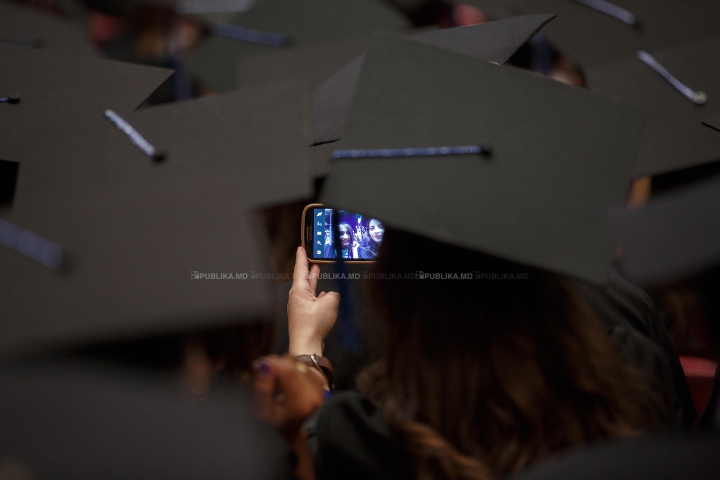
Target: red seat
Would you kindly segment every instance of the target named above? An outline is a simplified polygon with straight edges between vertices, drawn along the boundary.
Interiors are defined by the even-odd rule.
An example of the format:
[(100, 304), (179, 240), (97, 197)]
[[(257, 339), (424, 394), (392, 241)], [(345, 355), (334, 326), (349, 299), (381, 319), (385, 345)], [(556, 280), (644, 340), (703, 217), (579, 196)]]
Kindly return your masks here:
[(717, 362), (705, 358), (681, 355), (680, 359), (691, 393), (696, 411), (699, 415), (706, 407), (712, 391), (714, 377), (717, 366)]

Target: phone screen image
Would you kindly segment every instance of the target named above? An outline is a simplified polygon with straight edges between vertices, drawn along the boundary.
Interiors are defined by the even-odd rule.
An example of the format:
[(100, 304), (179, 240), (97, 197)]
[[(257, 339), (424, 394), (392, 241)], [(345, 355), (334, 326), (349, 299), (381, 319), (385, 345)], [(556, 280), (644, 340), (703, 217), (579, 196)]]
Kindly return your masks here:
[[(377, 257), (383, 238), (385, 228), (379, 220), (341, 210), (335, 211), (335, 216), (332, 209), (312, 208), (313, 241), (312, 258), (317, 259), (334, 259), (340, 256), (345, 259), (358, 260), (373, 260)], [(337, 222), (339, 241), (340, 255), (333, 239), (333, 222)]]

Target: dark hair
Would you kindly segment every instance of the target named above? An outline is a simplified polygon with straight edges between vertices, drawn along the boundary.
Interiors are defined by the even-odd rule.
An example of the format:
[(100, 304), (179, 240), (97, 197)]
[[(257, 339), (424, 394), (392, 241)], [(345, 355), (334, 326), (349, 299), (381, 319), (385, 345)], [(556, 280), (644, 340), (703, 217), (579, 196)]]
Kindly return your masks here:
[(635, 379), (611, 344), (607, 333), (560, 276), (490, 256), (388, 228), (376, 265), (377, 272), (400, 274), (421, 271), (434, 274), (464, 274), (474, 279), (452, 280), (371, 280), (369, 293), (384, 324), (387, 344), (381, 361), (361, 374), (358, 386), (370, 399), (385, 405), (387, 423), (416, 461), (418, 478), (489, 478), (505, 476), (550, 455), (570, 447), (652, 428), (659, 420), (659, 407)]

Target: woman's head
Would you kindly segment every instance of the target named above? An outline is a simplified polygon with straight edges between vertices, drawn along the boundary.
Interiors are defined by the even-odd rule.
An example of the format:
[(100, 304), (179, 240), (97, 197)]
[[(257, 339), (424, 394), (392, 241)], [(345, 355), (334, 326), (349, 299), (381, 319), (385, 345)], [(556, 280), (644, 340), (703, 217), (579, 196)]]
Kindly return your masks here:
[(372, 243), (378, 246), (382, 243), (383, 238), (385, 230), (384, 226), (379, 220), (375, 219), (371, 219), (368, 225), (368, 234), (370, 239)]
[(351, 226), (347, 223), (339, 223), (338, 226), (339, 238), (341, 245), (341, 250), (347, 250), (352, 244), (354, 234)]
[(484, 460), (494, 476), (506, 475), (538, 459), (567, 447), (629, 432), (652, 423), (634, 401), (643, 401), (604, 330), (561, 278), (541, 270), (388, 228), (376, 265), (377, 273), (411, 275), (420, 270), (434, 279), (383, 280), (378, 274), (370, 285), (371, 297), (384, 323), (387, 343), (379, 377), (365, 386), (366, 393), (388, 403), (389, 420), (401, 434), (410, 432), (404, 426), (417, 422), (431, 427), (466, 456)]

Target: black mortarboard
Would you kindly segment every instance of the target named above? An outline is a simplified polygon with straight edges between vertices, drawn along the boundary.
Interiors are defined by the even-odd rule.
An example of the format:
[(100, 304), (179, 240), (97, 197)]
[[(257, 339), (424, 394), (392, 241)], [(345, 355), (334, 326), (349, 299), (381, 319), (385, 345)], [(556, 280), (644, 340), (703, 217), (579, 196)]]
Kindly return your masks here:
[[(44, 348), (55, 348), (148, 335), (233, 325), (244, 321), (271, 320), (269, 281), (253, 279), (253, 273), (268, 274), (267, 254), (248, 213), (260, 207), (310, 196), (311, 184), (307, 170), (308, 112), (307, 100), (294, 85), (269, 85), (247, 91), (146, 109), (126, 116), (124, 120), (152, 146), (167, 153), (159, 163), (138, 147), (127, 134), (97, 111), (94, 117), (96, 125), (87, 132), (93, 141), (74, 140), (55, 166), (47, 162), (21, 174), (24, 188), (13, 207), (12, 226), (5, 226), (6, 241), (18, 243), (28, 235), (16, 229), (21, 227), (58, 245), (46, 248), (36, 239), (24, 256), (8, 248), (0, 247), (0, 261), (7, 273), (0, 282), (4, 311), (0, 337), (0, 352), (6, 354)], [(60, 248), (64, 259), (57, 270), (48, 269), (34, 260)], [(205, 274), (219, 277), (208, 281)]]
[[(344, 41), (366, 37), (375, 31), (398, 30), (409, 26), (408, 20), (390, 7), (376, 0), (264, 0), (258, 2), (252, 9), (237, 16), (229, 24), (216, 26), (216, 33), (187, 57), (187, 68), (210, 88), (219, 91), (228, 91), (236, 87), (238, 61), (245, 56), (277, 53), (282, 49)], [(265, 38), (281, 47), (239, 40), (231, 36), (262, 42)]]
[(5, 478), (33, 478), (116, 479), (139, 478), (174, 479), (216, 478), (274, 479), (289, 478), (289, 450), (283, 439), (253, 416), (253, 404), (243, 390), (215, 395), (201, 403), (191, 402), (178, 391), (177, 381), (160, 376), (142, 376), (124, 371), (75, 362), (49, 363), (0, 367), (0, 477)]
[(720, 131), (720, 114), (718, 114), (714, 116), (703, 121), (703, 124), (708, 127), (712, 128), (718, 131)]
[[(588, 70), (587, 74), (589, 89), (641, 106), (647, 113), (647, 123), (642, 142), (636, 173), (640, 175), (652, 175), (681, 169), (720, 160), (720, 134), (704, 126), (702, 122), (720, 110), (720, 62), (711, 60), (720, 57), (720, 36), (699, 42), (664, 50), (635, 53), (630, 57), (620, 62)], [(692, 92), (704, 92), (705, 102), (697, 105), (687, 97)], [(645, 62), (663, 69), (675, 79), (666, 78)], [(680, 88), (688, 88), (688, 92), (683, 93)]]
[[(178, 333), (206, 328), (231, 326), (242, 322), (271, 320), (269, 283), (249, 278), (250, 272), (267, 273), (266, 252), (248, 215), (253, 200), (246, 198), (238, 181), (219, 175), (199, 175), (155, 181), (151, 184), (126, 185), (109, 191), (83, 195), (64, 202), (55, 202), (31, 218), (13, 219), (13, 225), (0, 224), (3, 243), (30, 244), (24, 255), (0, 245), (1, 280), (3, 322), (0, 328), (0, 351), (3, 356), (160, 334)], [(62, 250), (62, 259), (58, 269), (47, 268), (36, 261), (54, 258), (53, 248)], [(44, 248), (43, 241), (30, 235), (38, 235), (58, 246)], [(16, 231), (17, 226), (31, 232)], [(236, 273), (248, 277), (234, 278)]]
[[(552, 19), (554, 15), (528, 15), (479, 25), (450, 28), (416, 35), (410, 38), (420, 43), (432, 45), (487, 61), (498, 63), (504, 63), (530, 38), (541, 28)], [(365, 57), (361, 55), (330, 78), (313, 93), (313, 143), (320, 144), (334, 141), (341, 137), (342, 126), (353, 98)]]
[(693, 187), (659, 196), (641, 208), (618, 212), (613, 217), (612, 225), (621, 248), (620, 266), (627, 277), (639, 285), (653, 286), (679, 280), (720, 264), (720, 181), (714, 179)]
[(52, 16), (24, 7), (0, 3), (0, 42), (14, 44), (28, 47), (58, 49), (81, 54), (93, 54), (97, 53), (90, 43), (87, 34), (77, 26)]
[(0, 139), (0, 160), (20, 162), (24, 168), (35, 163), (52, 163), (68, 139), (87, 135), (86, 129), (96, 123), (96, 118), (87, 113), (109, 108), (125, 114), (139, 105), (172, 74), (171, 70), (130, 64), (100, 59), (96, 57), (65, 52), (35, 49), (0, 43), (0, 98), (17, 93), (20, 102), (13, 104), (0, 102), (0, 130), (4, 132)]
[[(584, 67), (594, 66), (628, 57), (638, 50), (656, 49), (717, 35), (720, 18), (720, 3), (713, 0), (507, 0), (511, 10), (516, 14), (543, 13), (556, 13), (558, 18), (545, 31), (550, 41)], [(614, 16), (599, 10), (611, 11)], [(637, 24), (630, 24), (634, 18)]]
[[(96, 188), (112, 188), (126, 183), (151, 185), (161, 179), (186, 177), (209, 171), (221, 171), (224, 177), (235, 181), (256, 207), (310, 197), (312, 189), (307, 157), (309, 121), (309, 98), (305, 89), (293, 84), (283, 83), (257, 87), (218, 96), (185, 101), (139, 110), (120, 117), (164, 156), (158, 160), (150, 157), (105, 116), (105, 108), (88, 108), (79, 123), (83, 128), (69, 126), (60, 139), (64, 145), (53, 156), (45, 147), (43, 160), (21, 168), (12, 212), (16, 218), (38, 215), (49, 203)], [(32, 139), (42, 147), (47, 144), (43, 139)]]
[(589, 480), (634, 480), (640, 478), (651, 478), (657, 480), (675, 480), (679, 478), (691, 478), (695, 480), (714, 480), (720, 468), (720, 456), (716, 454), (720, 448), (720, 439), (715, 435), (694, 435), (666, 434), (664, 435), (646, 435), (635, 438), (624, 438), (574, 450), (555, 457), (552, 461), (531, 467), (518, 474), (510, 476), (507, 480), (555, 480), (562, 479)]
[(642, 113), (636, 108), (511, 67), (501, 66), (414, 42), (380, 35), (370, 47), (340, 146), (354, 156), (353, 149), (420, 148), (473, 146), (486, 154), (388, 158), (344, 158), (335, 161), (321, 198), (325, 204), (374, 217), (393, 227), (534, 266), (600, 283), (604, 282), (613, 252), (613, 245), (604, 235), (603, 211), (608, 205), (625, 200), (642, 129)]

